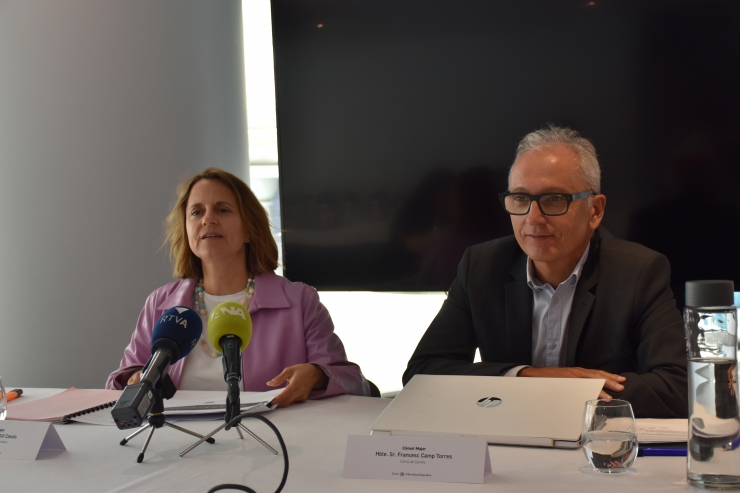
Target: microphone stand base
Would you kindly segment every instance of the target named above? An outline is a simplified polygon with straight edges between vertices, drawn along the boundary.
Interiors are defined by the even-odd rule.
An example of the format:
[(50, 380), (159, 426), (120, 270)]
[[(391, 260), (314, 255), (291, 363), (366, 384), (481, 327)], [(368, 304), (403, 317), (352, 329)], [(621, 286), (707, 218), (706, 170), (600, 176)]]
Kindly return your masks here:
[[(249, 435), (270, 451), (273, 455), (278, 455), (278, 451), (273, 448), (266, 442), (240, 422), (239, 422), (233, 427), (237, 432), (241, 440), (245, 438), (240, 430), (246, 431)], [(210, 433), (204, 436), (198, 441), (180, 453), (180, 457), (182, 457), (191, 451), (205, 441), (212, 440), (212, 436), (228, 426), (228, 422), (225, 422)]]
[(278, 451), (276, 450), (263, 440), (257, 435), (241, 423), (238, 423), (236, 429), (239, 434), (240, 438), (243, 439), (243, 435), (241, 433), (240, 428), (247, 432), (250, 436), (256, 440), (262, 445), (269, 450), (275, 455), (278, 455)]
[(144, 456), (155, 430), (164, 426), (167, 426), (176, 430), (202, 439), (201, 442), (205, 441), (210, 444), (215, 443), (215, 439), (209, 436), (207, 437), (190, 430), (184, 428), (170, 423), (163, 419), (163, 415), (150, 415), (148, 424), (140, 428), (132, 434), (120, 441), (120, 445), (125, 445), (132, 439), (143, 432), (149, 429), (149, 433), (142, 449), (140, 453), (137, 457), (137, 463), (142, 463)]

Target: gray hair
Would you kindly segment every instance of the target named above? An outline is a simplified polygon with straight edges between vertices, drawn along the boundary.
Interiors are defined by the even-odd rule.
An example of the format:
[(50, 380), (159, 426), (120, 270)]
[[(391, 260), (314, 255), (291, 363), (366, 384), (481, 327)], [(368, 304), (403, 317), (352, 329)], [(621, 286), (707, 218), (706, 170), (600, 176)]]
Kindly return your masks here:
[(518, 145), (514, 162), (516, 162), (523, 153), (556, 144), (563, 144), (568, 146), (578, 155), (580, 172), (588, 188), (597, 194), (600, 193), (601, 172), (595, 148), (589, 140), (583, 137), (576, 131), (570, 128), (560, 127), (549, 124), (547, 128), (542, 129), (531, 132), (524, 137)]

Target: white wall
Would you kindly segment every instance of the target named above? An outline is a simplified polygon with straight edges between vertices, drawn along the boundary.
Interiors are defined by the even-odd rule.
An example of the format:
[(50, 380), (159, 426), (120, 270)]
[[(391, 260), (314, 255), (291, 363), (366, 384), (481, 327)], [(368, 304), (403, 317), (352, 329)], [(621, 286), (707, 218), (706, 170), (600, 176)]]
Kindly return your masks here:
[(138, 0), (114, 1), (86, 0), (0, 0), (0, 305), (0, 375), (11, 386), (66, 387), (102, 387), (109, 372), (116, 368), (148, 292), (171, 279), (171, 268), (161, 245), (163, 220), (173, 200), (175, 186), (182, 177), (212, 164), (248, 179), (241, 7), (240, 1)]
[(401, 378), (409, 360), (421, 338), (441, 307), (447, 296), (443, 293), (342, 292), (321, 291), (320, 295), (322, 303), (328, 308), (335, 326), (335, 331), (342, 340), (349, 360), (359, 364), (365, 376), (376, 384), (383, 393), (396, 391), (402, 388)]

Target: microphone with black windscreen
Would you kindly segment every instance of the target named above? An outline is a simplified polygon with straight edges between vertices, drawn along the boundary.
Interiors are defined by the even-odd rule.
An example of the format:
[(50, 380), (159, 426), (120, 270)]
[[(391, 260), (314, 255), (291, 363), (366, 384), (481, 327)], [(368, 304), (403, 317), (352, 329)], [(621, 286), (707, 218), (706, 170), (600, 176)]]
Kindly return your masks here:
[(216, 306), (211, 312), (208, 322), (208, 338), (212, 346), (223, 353), (224, 380), (227, 384), (228, 392), (227, 396), (225, 420), (229, 422), (232, 418), (240, 414), (240, 390), (239, 383), (242, 378), (242, 369), (241, 352), (247, 347), (251, 340), (252, 330), (251, 318), (246, 307), (236, 302), (225, 302)]
[(189, 354), (198, 341), (202, 333), (202, 322), (200, 316), (189, 307), (177, 306), (166, 311), (158, 320), (152, 332), (152, 354), (142, 371), (141, 382), (126, 387), (111, 412), (114, 420), (119, 429), (126, 429), (140, 426), (150, 412), (155, 402), (154, 391), (161, 391), (164, 398), (171, 398), (176, 390), (168, 375), (169, 366)]

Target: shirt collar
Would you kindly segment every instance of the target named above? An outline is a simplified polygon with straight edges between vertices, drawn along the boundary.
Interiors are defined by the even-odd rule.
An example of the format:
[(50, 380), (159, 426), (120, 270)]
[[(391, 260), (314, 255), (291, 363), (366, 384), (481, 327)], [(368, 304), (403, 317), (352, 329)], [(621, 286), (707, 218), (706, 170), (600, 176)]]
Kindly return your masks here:
[[(574, 268), (571, 274), (561, 285), (568, 283), (571, 285), (577, 284), (590, 249), (590, 242)], [(528, 286), (534, 291), (538, 291), (544, 288), (544, 284), (535, 277), (533, 261), (527, 256), (527, 268), (526, 266), (527, 282)]]
[(251, 312), (266, 308), (289, 308), (291, 305), (281, 284), (279, 276), (271, 272), (260, 274), (255, 277), (255, 292), (253, 302), (250, 304)]

